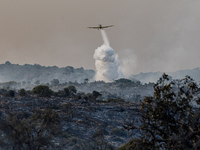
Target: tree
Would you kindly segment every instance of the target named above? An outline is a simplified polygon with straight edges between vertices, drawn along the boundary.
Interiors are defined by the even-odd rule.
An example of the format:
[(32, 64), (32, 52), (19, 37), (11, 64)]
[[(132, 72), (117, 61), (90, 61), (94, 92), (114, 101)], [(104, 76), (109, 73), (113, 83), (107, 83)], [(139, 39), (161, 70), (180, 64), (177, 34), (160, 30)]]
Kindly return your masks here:
[(26, 93), (25, 89), (20, 89), (19, 92), (20, 97), (21, 96), (25, 96), (26, 94)]
[(10, 97), (14, 97), (15, 95), (15, 91), (13, 90), (9, 90), (7, 94), (6, 92), (6, 96)]
[(48, 109), (46, 109), (42, 111), (40, 110), (36, 110), (31, 116), (28, 112), (27, 115), (24, 113), (22, 113), (8, 114), (6, 118), (2, 117), (1, 115), (0, 122), (0, 139), (1, 143), (0, 148), (4, 149), (23, 150), (49, 149), (53, 146), (52, 141), (52, 140), (57, 134), (59, 130), (59, 128), (60, 120), (58, 115), (54, 110)]
[(6, 60), (5, 65), (13, 65), (8, 61), (7, 62)]
[(52, 95), (53, 91), (51, 89), (50, 90), (48, 86), (44, 85), (39, 85), (37, 86), (32, 89), (32, 93), (36, 94), (42, 97), (50, 97)]
[(116, 83), (132, 83), (132, 81), (128, 79), (122, 78), (115, 80)]
[(103, 94), (98, 93), (100, 92), (94, 91), (93, 90), (92, 94), (95, 98), (95, 99), (102, 95)]
[[(200, 116), (198, 109), (196, 109), (196, 101), (198, 100), (195, 94), (198, 90), (197, 84), (188, 76), (181, 80), (170, 80), (169, 76), (163, 73), (163, 75), (154, 86), (154, 97), (146, 97), (141, 104), (141, 116), (132, 123), (126, 123), (123, 125), (125, 129), (132, 131), (132, 135), (141, 142), (142, 141), (144, 145), (148, 145), (147, 149), (194, 149), (200, 148), (200, 119), (194, 116), (197, 114)], [(134, 136), (136, 134), (140, 136)]]
[(68, 87), (68, 88), (70, 92), (71, 93), (76, 94), (77, 90), (76, 90), (75, 86), (71, 85), (69, 86)]
[(67, 97), (68, 95), (69, 97), (70, 93), (69, 88), (64, 88), (64, 91)]

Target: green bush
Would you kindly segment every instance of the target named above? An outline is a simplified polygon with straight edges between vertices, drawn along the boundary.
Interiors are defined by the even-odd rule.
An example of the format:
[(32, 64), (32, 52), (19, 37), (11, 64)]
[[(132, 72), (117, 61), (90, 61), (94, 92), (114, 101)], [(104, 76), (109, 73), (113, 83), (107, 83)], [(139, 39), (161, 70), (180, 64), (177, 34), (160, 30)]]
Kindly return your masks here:
[(26, 93), (25, 89), (20, 89), (19, 92), (20, 97), (21, 96), (25, 96), (26, 94)]
[(9, 90), (6, 94), (5, 92), (5, 96), (8, 97), (14, 97), (15, 95), (15, 91), (11, 90)]
[(44, 85), (39, 85), (37, 86), (32, 89), (32, 93), (36, 94), (42, 97), (50, 97), (52, 95), (53, 91), (51, 89), (50, 90), (48, 86)]

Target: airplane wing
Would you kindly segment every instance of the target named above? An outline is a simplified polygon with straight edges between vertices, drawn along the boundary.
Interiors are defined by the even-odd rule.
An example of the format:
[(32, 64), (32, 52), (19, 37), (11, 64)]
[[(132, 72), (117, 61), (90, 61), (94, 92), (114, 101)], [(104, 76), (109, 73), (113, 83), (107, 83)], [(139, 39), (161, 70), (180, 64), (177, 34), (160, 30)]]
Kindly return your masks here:
[(99, 27), (87, 27), (90, 28), (95, 29), (99, 29)]
[(102, 29), (110, 27), (113, 27), (115, 25), (103, 26), (99, 25), (101, 26), (93, 27), (88, 27), (86, 28), (95, 29)]
[(111, 25), (107, 26), (103, 26), (102, 28), (114, 27), (113, 26), (115, 25)]

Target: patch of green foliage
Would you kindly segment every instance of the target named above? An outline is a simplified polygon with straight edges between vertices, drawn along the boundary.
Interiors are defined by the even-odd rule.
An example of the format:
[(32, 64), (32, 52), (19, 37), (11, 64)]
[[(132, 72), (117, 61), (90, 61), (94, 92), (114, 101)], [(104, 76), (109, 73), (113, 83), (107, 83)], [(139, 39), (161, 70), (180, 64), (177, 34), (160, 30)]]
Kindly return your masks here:
[(19, 93), (20, 96), (26, 96), (26, 92), (25, 89), (20, 89), (18, 93)]
[(4, 94), (4, 96), (9, 97), (14, 97), (15, 95), (15, 91), (13, 90), (9, 90), (8, 92)]
[[(191, 77), (187, 76), (183, 79), (179, 80), (172, 80), (168, 75), (164, 74), (163, 75), (154, 86), (154, 96), (150, 97), (146, 97), (141, 103), (141, 117), (135, 118), (135, 120), (131, 122), (127, 123), (123, 125), (125, 129), (132, 132), (132, 137), (137, 137), (142, 145), (147, 144), (147, 149), (149, 149), (149, 144), (151, 149), (164, 149), (168, 150), (175, 149), (200, 149), (200, 127), (199, 129), (200, 121), (200, 113), (198, 104), (199, 98), (196, 98), (196, 94), (198, 94), (199, 89), (197, 85)], [(135, 150), (135, 145), (130, 142), (124, 147), (128, 147), (128, 145), (133, 145), (129, 147)]]
[(53, 92), (48, 86), (44, 85), (39, 85), (37, 86), (32, 89), (32, 93), (39, 95), (41, 97), (50, 97), (51, 96)]

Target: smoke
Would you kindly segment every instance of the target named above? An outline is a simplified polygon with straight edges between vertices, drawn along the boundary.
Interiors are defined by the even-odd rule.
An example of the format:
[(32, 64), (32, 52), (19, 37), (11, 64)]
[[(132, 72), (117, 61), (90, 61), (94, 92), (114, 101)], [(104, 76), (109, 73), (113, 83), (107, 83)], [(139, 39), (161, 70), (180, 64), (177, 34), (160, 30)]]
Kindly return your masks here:
[(109, 82), (114, 80), (117, 79), (124, 77), (120, 67), (120, 63), (118, 57), (118, 55), (114, 53), (116, 52), (110, 47), (110, 45), (109, 41), (104, 30), (101, 30), (100, 29), (104, 44), (100, 47), (98, 47), (95, 51), (94, 56), (93, 56), (95, 60), (96, 71), (95, 80), (98, 81), (102, 81)]
[(136, 55), (134, 51), (135, 50), (129, 49), (124, 49), (126, 50), (122, 50), (119, 52), (120, 58), (120, 62), (121, 62), (120, 64), (122, 71), (125, 76), (126, 77), (128, 78), (135, 73), (135, 71), (139, 65), (138, 64), (138, 60)]

